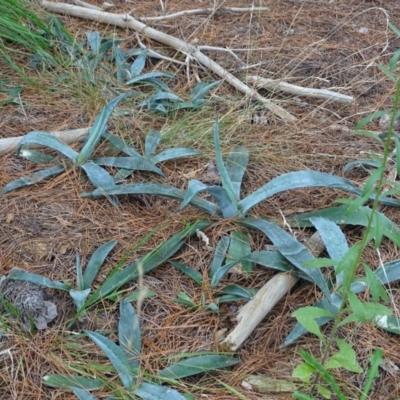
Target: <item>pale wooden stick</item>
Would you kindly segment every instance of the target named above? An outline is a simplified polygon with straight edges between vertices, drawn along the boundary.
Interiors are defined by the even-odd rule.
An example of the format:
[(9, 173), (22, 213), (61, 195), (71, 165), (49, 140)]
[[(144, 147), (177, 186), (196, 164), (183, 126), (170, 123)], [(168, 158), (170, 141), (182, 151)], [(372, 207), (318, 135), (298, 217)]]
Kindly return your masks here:
[(264, 88), (278, 90), (292, 94), (300, 96), (327, 99), (325, 100), (336, 101), (342, 103), (350, 103), (354, 101), (354, 99), (352, 96), (344, 95), (339, 93), (324, 89), (318, 89), (306, 88), (277, 80), (270, 79), (264, 78), (257, 76), (248, 76), (247, 79), (248, 82), (252, 82), (256, 84), (257, 88)]
[[(60, 131), (48, 132), (53, 135), (63, 142), (69, 144), (84, 139), (90, 128), (84, 128), (72, 130), (64, 131)], [(0, 155), (5, 153), (11, 151), (15, 150), (18, 146), (19, 142), (22, 140), (23, 136), (15, 137), (10, 138), (0, 139)], [(34, 147), (36, 146), (30, 143), (30, 146)]]
[(95, 10), (102, 11), (102, 8), (92, 5), (81, 0), (72, 0), (74, 4), (75, 4), (79, 6)]
[(269, 11), (269, 8), (265, 7), (250, 7), (246, 8), (224, 7), (218, 8), (207, 8), (187, 10), (181, 11), (171, 14), (161, 16), (149, 17), (139, 17), (138, 19), (145, 22), (172, 19), (188, 15), (206, 14), (210, 14), (221, 11), (222, 12), (226, 11), (227, 12), (250, 12)]
[(273, 103), (242, 82), (204, 54), (196, 47), (189, 44), (177, 38), (159, 31), (148, 26), (129, 15), (120, 15), (81, 7), (63, 3), (54, 3), (46, 0), (42, 0), (43, 7), (52, 12), (71, 15), (77, 17), (96, 21), (125, 28), (130, 28), (141, 33), (150, 38), (164, 44), (174, 48), (179, 51), (189, 55), (194, 58), (201, 64), (210, 69), (237, 89), (248, 96), (253, 98), (263, 103), (265, 107), (285, 121), (296, 121), (295, 117), (287, 111)]
[[(298, 282), (299, 278), (289, 273), (279, 273), (267, 282), (257, 293), (252, 300), (243, 306), (237, 316), (238, 324), (234, 329), (221, 343), (221, 348), (232, 351), (236, 351), (250, 335), (253, 331), (269, 312), (294, 285)], [(319, 255), (325, 247), (320, 236), (319, 232), (315, 232), (308, 240), (305, 244), (315, 256)]]

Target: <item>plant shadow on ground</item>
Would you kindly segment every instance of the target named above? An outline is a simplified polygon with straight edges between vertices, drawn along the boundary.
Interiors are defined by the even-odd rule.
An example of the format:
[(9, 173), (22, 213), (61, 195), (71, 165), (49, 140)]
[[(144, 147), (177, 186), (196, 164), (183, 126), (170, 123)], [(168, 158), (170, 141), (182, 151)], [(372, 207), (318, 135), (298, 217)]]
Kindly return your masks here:
[[(366, 65), (373, 61), (385, 64), (389, 57), (381, 52), (389, 40), (380, 25), (386, 19), (379, 10), (371, 10), (361, 1), (348, 5), (343, 2), (306, 4), (294, 7), (292, 1), (264, 2), (271, 10), (264, 16), (229, 15), (215, 17), (195, 16), (168, 22), (167, 32), (179, 37), (198, 38), (203, 44), (236, 48), (267, 48), (261, 52), (239, 53), (244, 64), (255, 65), (250, 73), (283, 79), (302, 86), (322, 88), (326, 79), (329, 87), (341, 87), (356, 98), (357, 107), (327, 104), (319, 100), (282, 98), (284, 106), (300, 119), (296, 125), (283, 125), (271, 115), (262, 113), (254, 104), (244, 110), (239, 95), (224, 84), (218, 88), (216, 106), (191, 113), (180, 112), (166, 117), (137, 111), (132, 115), (113, 115), (109, 130), (140, 145), (149, 129), (159, 129), (166, 134), (165, 147), (191, 147), (203, 151), (204, 157), (170, 161), (161, 166), (166, 177), (162, 180), (145, 172), (138, 172), (131, 178), (133, 182), (160, 182), (185, 189), (190, 179), (201, 176), (208, 162), (213, 160), (212, 129), (216, 110), (221, 120), (220, 130), (222, 147), (225, 155), (233, 145), (242, 144), (250, 149), (250, 165), (244, 178), (243, 191), (247, 195), (281, 173), (307, 169), (342, 175), (342, 168), (348, 162), (367, 152), (379, 153), (382, 149), (371, 139), (350, 135), (351, 129), (361, 117), (378, 109), (388, 109), (393, 88), (384, 75)], [(119, 197), (120, 208), (116, 209), (107, 199), (84, 199), (78, 195), (93, 188), (72, 168), (67, 168), (66, 172), (38, 186), (25, 188), (2, 197), (0, 205), (1, 231), (0, 274), (6, 274), (14, 265), (55, 280), (75, 281), (75, 256), (79, 252), (84, 266), (99, 245), (115, 239), (119, 243), (107, 259), (96, 285), (126, 256), (126, 263), (132, 262), (181, 230), (186, 224), (203, 218), (204, 214), (191, 207), (180, 213), (178, 202), (160, 197), (134, 196)], [(165, 366), (169, 357), (179, 353), (216, 350), (215, 342), (220, 329), (232, 330), (239, 303), (221, 305), (219, 314), (200, 309), (195, 312), (173, 301), (181, 291), (187, 293), (196, 304), (201, 304), (201, 290), (183, 274), (166, 264), (144, 277), (142, 284), (157, 294), (144, 302), (141, 309), (143, 345), (141, 364), (148, 373), (155, 373)], [(88, 358), (99, 364), (107, 365), (107, 359), (90, 343), (80, 340), (81, 349), (76, 349), (73, 341), (59, 342), (66, 321), (74, 314), (73, 304), (66, 296), (56, 293), (54, 301), (58, 304), (59, 316), (49, 330), (30, 336), (12, 328), (3, 336), (0, 375), (4, 383), (0, 389), (6, 398), (72, 398), (70, 393), (43, 386), (42, 376), (54, 373), (68, 374), (65, 362), (70, 359)], [(241, 388), (243, 376), (254, 372), (288, 380), (295, 365), (301, 361), (293, 347), (280, 347), (296, 322), (289, 314), (302, 306), (312, 304), (322, 295), (307, 282), (301, 282), (274, 309), (240, 349), (241, 365), (235, 369), (184, 381), (196, 398), (204, 393), (216, 399), (234, 398), (233, 394), (216, 380), (223, 381), (249, 399), (258, 399), (261, 395)], [(102, 98), (93, 100), (102, 90), (65, 85), (52, 86), (56, 77), (48, 71), (42, 74), (31, 73), (38, 85), (27, 85), (6, 65), (0, 65), (8, 84), (14, 86), (23, 85), (23, 106), (11, 104), (0, 108), (0, 120), (4, 137), (19, 136), (33, 130), (48, 131), (89, 126), (106, 101)], [(276, 195), (255, 207), (251, 215), (258, 216), (269, 215), (282, 222), (282, 217), (328, 207), (343, 193), (321, 189), (298, 189)], [(383, 348), (387, 362), (396, 363), (400, 356), (398, 338), (371, 325), (350, 325), (339, 332), (353, 344), (361, 363), (367, 360), (375, 346)], [(203, 275), (207, 274), (213, 255), (199, 238), (191, 237), (174, 260), (194, 267)], [(1, 157), (0, 187), (38, 168), (8, 152)], [(116, 329), (118, 312), (114, 305), (106, 303), (88, 315), (84, 328), (107, 330)], [(374, 384), (374, 398), (394, 399), (400, 397), (397, 372), (388, 367)], [(160, 70), (177, 73), (179, 78), (172, 86), (173, 92), (186, 97), (195, 79), (187, 83), (184, 71), (175, 66), (152, 60), (145, 66), (149, 71)], [(400, 258), (399, 250), (385, 238), (378, 254), (371, 248), (365, 253), (365, 260), (370, 266)], [(259, 288), (275, 273), (271, 270), (256, 268), (249, 278), (233, 276), (223, 282)], [(79, 37), (86, 31), (100, 30), (107, 34), (104, 27), (81, 20), (63, 17), (68, 29)], [(339, 370), (335, 376), (350, 396), (357, 398), (357, 375)], [(206, 232), (214, 249), (221, 237), (233, 229), (229, 221), (222, 221)], [(305, 336), (296, 344), (318, 354), (320, 342), (316, 337)], [(232, 60), (225, 52), (211, 55), (233, 73), (239, 73), (240, 65), (232, 65)], [(153, 3), (144, 1), (136, 6), (136, 15), (154, 15)], [(264, 235), (256, 234), (251, 237), (253, 250), (262, 250), (267, 243)], [(345, 232), (350, 244), (360, 239), (363, 230), (347, 227)], [(400, 27), (400, 14), (395, 5), (387, 4), (392, 24)], [(391, 304), (396, 308), (400, 303), (398, 283), (391, 285)], [(345, 177), (361, 184), (367, 175), (361, 170), (355, 170)], [(191, 2), (169, 1), (168, 7), (180, 10), (192, 8)], [(159, 228), (143, 246), (128, 254), (155, 226)], [(388, 208), (384, 214), (399, 225), (400, 218), (397, 210)], [(309, 229), (295, 229), (294, 233), (303, 240), (312, 234)], [(399, 41), (390, 36), (388, 54), (400, 47)], [(126, 47), (136, 47), (135, 39), (128, 39)], [(130, 282), (130, 290), (139, 289), (139, 282)], [(103, 156), (107, 149), (101, 146), (96, 155)], [(216, 79), (202, 71), (205, 81)], [(280, 393), (273, 398), (289, 398), (289, 394)], [(206, 295), (211, 303), (214, 294), (210, 289)], [(268, 127), (259, 122), (264, 116), (268, 121)], [(359, 32), (359, 27), (367, 27), (368, 34)], [(242, 2), (230, 2), (230, 6), (243, 6)], [(127, 5), (120, 5), (117, 12), (122, 12)], [(118, 37), (124, 37), (124, 31), (118, 30)], [(324, 46), (317, 44), (323, 38)]]

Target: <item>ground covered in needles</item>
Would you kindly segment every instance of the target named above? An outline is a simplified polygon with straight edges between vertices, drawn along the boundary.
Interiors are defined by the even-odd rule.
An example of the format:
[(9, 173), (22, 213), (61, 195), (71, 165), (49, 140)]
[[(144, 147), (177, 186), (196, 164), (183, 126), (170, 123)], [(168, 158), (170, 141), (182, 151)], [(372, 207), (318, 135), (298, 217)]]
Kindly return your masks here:
[[(297, 118), (295, 123), (285, 123), (258, 103), (250, 101), (226, 83), (216, 86), (208, 95), (211, 102), (194, 111), (183, 110), (165, 115), (130, 107), (129, 99), (118, 106), (109, 121), (109, 132), (131, 142), (136, 149), (142, 149), (148, 130), (156, 129), (164, 133), (160, 148), (187, 147), (203, 152), (201, 156), (172, 160), (159, 165), (165, 176), (136, 171), (126, 182), (158, 182), (186, 190), (189, 179), (207, 180), (207, 165), (214, 161), (213, 125), (216, 113), (220, 122), (220, 140), (225, 155), (233, 145), (244, 145), (249, 149), (250, 159), (243, 183), (243, 195), (249, 194), (273, 178), (290, 171), (313, 170), (336, 174), (361, 186), (369, 174), (360, 168), (344, 173), (343, 168), (350, 160), (365, 159), (367, 153), (382, 154), (382, 147), (373, 139), (352, 134), (353, 127), (360, 119), (377, 110), (390, 109), (395, 86), (375, 64), (387, 64), (391, 56), (400, 46), (400, 41), (387, 26), (387, 20), (400, 29), (400, 10), (395, 1), (322, 1), (260, 0), (255, 6), (268, 6), (270, 11), (181, 16), (175, 19), (148, 21), (150, 26), (190, 43), (232, 49), (228, 52), (217, 49), (203, 50), (207, 55), (244, 82), (246, 75), (258, 75), (309, 88), (333, 90), (354, 97), (354, 103), (344, 104), (270, 91), (260, 91), (265, 97), (275, 101)], [(8, 193), (0, 197), (0, 275), (6, 274), (15, 266), (57, 281), (76, 281), (76, 253), (84, 266), (99, 246), (114, 239), (117, 243), (93, 283), (98, 286), (121, 259), (127, 264), (146, 254), (191, 223), (209, 217), (192, 206), (180, 211), (180, 203), (168, 198), (143, 195), (120, 195), (118, 208), (109, 198), (83, 198), (79, 194), (93, 190), (93, 186), (74, 168), (67, 164), (65, 172), (52, 179)], [(2, 318), (1, 323), (8, 327), (0, 344), (0, 399), (74, 399), (72, 392), (45, 386), (42, 378), (48, 374), (67, 374), (82, 368), (92, 374), (91, 365), (110, 365), (95, 344), (76, 334), (85, 329), (102, 331), (115, 329), (118, 321), (118, 305), (107, 300), (90, 309), (82, 321), (67, 328), (67, 323), (74, 314), (74, 306), (67, 293), (54, 290), (52, 294), (59, 315), (46, 330), (26, 334), (12, 319)], [(140, 279), (130, 282), (123, 288), (136, 291), (143, 286), (157, 294), (142, 301), (139, 316), (142, 332), (141, 367), (151, 375), (165, 367), (173, 355), (217, 350), (221, 330), (232, 331), (241, 302), (221, 304), (218, 314), (200, 308), (196, 311), (174, 301), (182, 291), (197, 304), (212, 302), (218, 289), (198, 285), (167, 262)], [(89, 127), (108, 100), (107, 85), (118, 87), (118, 83), (100, 71), (97, 84), (88, 83), (72, 66), (30, 70), (29, 61), (22, 54), (19, 60), (30, 80), (23, 79), (0, 57), (1, 87), (23, 86), (19, 102), (0, 106), (0, 138), (21, 136), (31, 131), (53, 131)], [(200, 399), (289, 399), (290, 393), (261, 394), (241, 385), (247, 374), (262, 374), (272, 378), (290, 380), (293, 369), (301, 360), (297, 350), (303, 348), (318, 355), (320, 340), (308, 334), (289, 347), (280, 347), (296, 322), (291, 313), (302, 306), (312, 304), (321, 297), (321, 292), (308, 282), (300, 281), (258, 327), (237, 352), (240, 364), (229, 369), (181, 380), (181, 389)], [(354, 345), (361, 364), (367, 362), (375, 346), (383, 349), (387, 366), (382, 369), (371, 394), (373, 399), (395, 399), (400, 397), (398, 360), (400, 356), (399, 338), (370, 324), (341, 327), (340, 335)], [(249, 215), (270, 219), (284, 228), (288, 216), (330, 207), (344, 192), (322, 189), (297, 189), (276, 195), (256, 206)], [(209, 240), (208, 247), (200, 237), (192, 236), (172, 260), (194, 267), (206, 278), (217, 242), (235, 227), (230, 219), (223, 219), (203, 231)], [(160, 71), (176, 74), (176, 80), (169, 82), (170, 90), (186, 99), (198, 77), (209, 83), (220, 78), (192, 61), (185, 65), (152, 58), (146, 61), (145, 72)], [(161, 5), (165, 4), (167, 13), (196, 8), (214, 7), (215, 3), (206, 1), (117, 1), (112, 12), (131, 12), (136, 18), (162, 15)], [(103, 36), (123, 38), (122, 49), (138, 48), (138, 39), (134, 32), (63, 15), (60, 19), (73, 36), (83, 40), (86, 32), (99, 31)], [(0, 188), (17, 178), (39, 170), (37, 165), (8, 152), (0, 156)], [(226, 283), (235, 283), (247, 288), (259, 288), (277, 272), (257, 266), (249, 277), (232, 274), (224, 278)], [(364, 256), (371, 267), (400, 258), (400, 252), (390, 240), (384, 239), (378, 253), (371, 247)], [(350, 398), (356, 398), (364, 377), (337, 370), (335, 377)], [(168, 47), (141, 36), (140, 40), (150, 49), (185, 62), (185, 57)], [(252, 250), (263, 250), (269, 243), (264, 235), (252, 231)], [(395, 313), (400, 305), (399, 283), (393, 283), (390, 290), (391, 307)], [(346, 227), (345, 232), (350, 245), (363, 236), (362, 228)], [(302, 241), (313, 235), (313, 229), (292, 229), (292, 234)], [(394, 223), (400, 224), (398, 209), (387, 207), (383, 211)], [(251, 7), (252, 1), (223, 1), (225, 7)], [(97, 147), (96, 156), (107, 157), (111, 148), (105, 141)], [(367, 125), (371, 131), (380, 132), (377, 120)], [(83, 144), (76, 142), (72, 147), (78, 151)], [(102, 399), (111, 393), (95, 393)], [(59, 165), (64, 159), (55, 153)], [(149, 240), (137, 246), (151, 232)], [(69, 79), (61, 78), (68, 71)]]

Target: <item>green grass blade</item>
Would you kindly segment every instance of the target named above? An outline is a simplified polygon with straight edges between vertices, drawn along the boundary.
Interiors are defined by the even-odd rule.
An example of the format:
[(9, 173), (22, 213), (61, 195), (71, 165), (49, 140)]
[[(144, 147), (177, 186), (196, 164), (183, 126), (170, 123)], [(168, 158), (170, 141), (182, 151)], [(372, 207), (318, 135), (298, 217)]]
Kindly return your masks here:
[(152, 163), (141, 156), (139, 154), (138, 156), (124, 157), (108, 157), (98, 158), (93, 161), (99, 165), (105, 165), (113, 167), (121, 168), (129, 170), (137, 170), (148, 171), (156, 173), (159, 175), (163, 176), (162, 171)]
[(226, 167), (228, 175), (232, 183), (233, 190), (235, 197), (239, 202), (240, 199), (240, 193), (243, 176), (245, 172), (247, 165), (249, 157), (249, 153), (247, 148), (243, 146), (236, 146), (229, 152), (226, 163)]
[(360, 398), (360, 400), (366, 400), (368, 395), (372, 388), (374, 379), (380, 377), (379, 370), (379, 366), (383, 363), (384, 359), (384, 354), (381, 348), (375, 348), (373, 355), (369, 359), (371, 365), (367, 372), (367, 379), (364, 385), (364, 388)]
[(186, 397), (181, 394), (175, 390), (169, 387), (164, 387), (159, 385), (143, 382), (145, 383), (141, 383), (135, 392), (135, 395), (139, 397), (144, 400), (186, 400)]
[(166, 161), (174, 159), (200, 155), (201, 153), (195, 150), (190, 149), (186, 148), (174, 148), (172, 149), (168, 149), (156, 155), (151, 158), (151, 162), (155, 164)]
[(307, 352), (300, 350), (300, 353), (302, 357), (306, 362), (308, 364), (312, 366), (315, 370), (319, 372), (321, 377), (327, 382), (338, 397), (339, 400), (347, 400), (347, 398), (343, 393), (333, 377), (321, 364), (319, 364), (317, 360), (312, 356), (307, 353)]
[(198, 271), (183, 264), (173, 261), (169, 261), (169, 263), (182, 272), (187, 276), (196, 282), (197, 284), (201, 286), (203, 281), (203, 277), (202, 276)]
[[(178, 200), (182, 202), (187, 192), (170, 186), (160, 184), (144, 183), (142, 184), (133, 184), (119, 185), (112, 188), (107, 188), (104, 190), (97, 189), (93, 192), (83, 193), (81, 197), (99, 197), (109, 195), (138, 194), (149, 194), (169, 197)], [(216, 205), (204, 199), (195, 197), (190, 202), (191, 205), (201, 209), (211, 215), (217, 214), (219, 210)]]
[(73, 388), (74, 395), (75, 394), (78, 398), (80, 400), (98, 400), (98, 398), (84, 390), (79, 388)]
[(266, 220), (248, 218), (239, 220), (239, 224), (251, 228), (256, 229), (264, 233), (273, 243), (277, 248), (279, 252), (301, 271), (310, 277), (313, 281), (321, 290), (326, 297), (330, 300), (330, 293), (327, 284), (323, 275), (319, 269), (314, 269), (304, 268), (303, 265), (305, 262), (315, 258), (307, 248), (284, 230), (276, 225)]
[(101, 246), (94, 252), (89, 261), (83, 275), (83, 289), (90, 288), (101, 267), (105, 260), (108, 255), (118, 242), (116, 241), (111, 241), (106, 243)]
[(129, 391), (133, 389), (135, 384), (135, 380), (131, 374), (130, 367), (127, 359), (124, 353), (121, 348), (109, 339), (95, 332), (87, 331), (85, 329), (85, 332), (90, 339), (97, 344), (104, 353), (107, 356), (117, 372), (125, 389)]
[(44, 383), (49, 386), (61, 389), (71, 389), (72, 387), (85, 389), (88, 390), (95, 390), (101, 388), (104, 384), (103, 380), (97, 379), (78, 376), (71, 376), (56, 374), (51, 375), (47, 375), (43, 377)]
[(221, 267), (226, 257), (229, 245), (230, 245), (230, 238), (226, 236), (225, 236), (218, 242), (214, 255), (213, 260), (211, 264), (209, 275), (212, 278), (220, 267)]
[(101, 137), (105, 132), (107, 128), (107, 124), (110, 117), (114, 109), (118, 104), (122, 100), (130, 93), (125, 93), (120, 95), (107, 104), (96, 118), (93, 125), (90, 129), (88, 133), (88, 138), (79, 155), (76, 160), (78, 164), (80, 164), (89, 159), (93, 153)]
[(118, 331), (119, 344), (125, 355), (131, 368), (139, 368), (139, 358), (141, 351), (141, 331), (138, 318), (132, 305), (125, 300), (122, 300), (120, 304), (120, 315)]
[(319, 187), (323, 187), (335, 189), (340, 189), (347, 192), (359, 195), (362, 191), (355, 185), (347, 180), (330, 174), (314, 171), (300, 171), (283, 174), (273, 179), (265, 185), (261, 187), (238, 203), (243, 216), (254, 206), (264, 200), (278, 193), (289, 190), (298, 188)]
[(64, 167), (60, 165), (49, 168), (30, 174), (25, 177), (19, 178), (9, 183), (0, 191), (0, 195), (10, 192), (14, 190), (18, 189), (35, 184), (43, 180), (48, 178), (59, 174), (65, 171)]
[(64, 283), (57, 281), (53, 281), (40, 275), (30, 273), (20, 270), (14, 270), (16, 271), (11, 271), (9, 275), (8, 274), (8, 279), (18, 280), (31, 282), (38, 285), (44, 286), (51, 289), (56, 289), (65, 291), (69, 291), (71, 287)]
[(216, 162), (218, 170), (220, 175), (222, 186), (226, 191), (230, 199), (233, 206), (237, 209), (238, 204), (235, 195), (235, 193), (232, 182), (228, 174), (227, 170), (223, 161), (219, 138), (219, 127), (218, 118), (216, 116), (214, 126), (214, 142)]
[(111, 187), (115, 185), (113, 177), (104, 169), (98, 165), (91, 161), (88, 161), (81, 165), (81, 167), (86, 173), (88, 178), (93, 185), (97, 188), (102, 189), (107, 187)]
[(187, 359), (179, 362), (166, 368), (158, 373), (157, 377), (169, 379), (179, 379), (197, 374), (228, 367), (239, 364), (241, 361), (232, 357), (221, 355), (205, 355)]
[(33, 131), (24, 136), (18, 145), (17, 150), (17, 156), (21, 150), (21, 149), (24, 144), (32, 143), (43, 146), (51, 148), (63, 154), (73, 162), (77, 159), (78, 153), (62, 142), (54, 136), (49, 133), (41, 131)]
[(152, 130), (150, 130), (146, 136), (145, 143), (145, 156), (147, 159), (151, 159), (154, 155), (157, 147), (161, 141), (162, 135), (160, 131)]

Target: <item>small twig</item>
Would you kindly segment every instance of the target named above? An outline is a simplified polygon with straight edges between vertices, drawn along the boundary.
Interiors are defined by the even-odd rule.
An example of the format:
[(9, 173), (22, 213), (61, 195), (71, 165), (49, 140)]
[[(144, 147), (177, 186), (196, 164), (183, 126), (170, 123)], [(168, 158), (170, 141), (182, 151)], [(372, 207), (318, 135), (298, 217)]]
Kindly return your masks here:
[(316, 98), (320, 98), (332, 101), (336, 101), (342, 103), (350, 103), (354, 101), (354, 99), (352, 96), (344, 95), (339, 93), (324, 89), (318, 89), (306, 88), (284, 82), (278, 80), (268, 79), (257, 76), (248, 76), (247, 81), (255, 83), (258, 88), (264, 88), (283, 91), (284, 92), (296, 95), (301, 96)]
[[(233, 49), (222, 47), (214, 46), (202, 45), (201, 45), (197, 47), (200, 50), (219, 51), (232, 52), (230, 51), (239, 52), (262, 51), (278, 51), (282, 50), (282, 47), (273, 47), (253, 48), (233, 48)], [(296, 48), (291, 46), (290, 50), (295, 50)]]
[(181, 65), (186, 65), (186, 63), (163, 55), (151, 49), (150, 49), (142, 42), (138, 33), (136, 33), (136, 37), (140, 48), (148, 50), (147, 51), (147, 54), (151, 57), (164, 60)]
[(107, 12), (99, 11), (63, 3), (56, 3), (42, 0), (42, 6), (48, 10), (53, 12), (71, 15), (77, 17), (102, 22), (107, 24), (124, 28), (130, 28), (166, 45), (170, 46), (183, 53), (188, 54), (195, 59), (201, 64), (211, 70), (244, 94), (257, 100), (262, 103), (265, 107), (285, 121), (294, 121), (297, 119), (292, 114), (262, 96), (256, 91), (245, 84), (217, 63), (202, 53), (198, 48), (187, 43), (173, 36), (164, 33), (148, 26), (129, 15), (120, 15)]
[(218, 11), (235, 12), (239, 13), (244, 12), (265, 11), (269, 11), (269, 8), (265, 7), (250, 7), (246, 8), (224, 7), (218, 8), (204, 8), (200, 9), (186, 10), (162, 16), (150, 17), (139, 17), (138, 19), (145, 22), (163, 20), (168, 19), (172, 19), (183, 16), (188, 15), (208, 14), (212, 14)]

